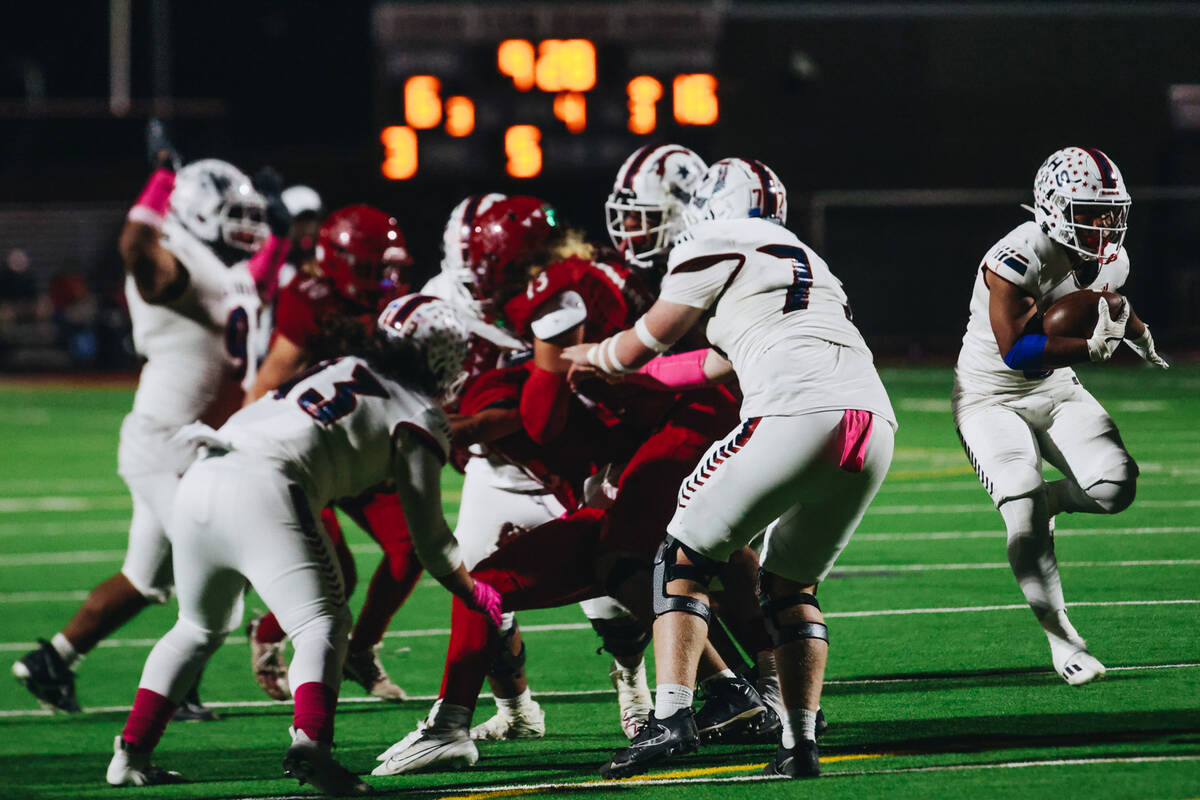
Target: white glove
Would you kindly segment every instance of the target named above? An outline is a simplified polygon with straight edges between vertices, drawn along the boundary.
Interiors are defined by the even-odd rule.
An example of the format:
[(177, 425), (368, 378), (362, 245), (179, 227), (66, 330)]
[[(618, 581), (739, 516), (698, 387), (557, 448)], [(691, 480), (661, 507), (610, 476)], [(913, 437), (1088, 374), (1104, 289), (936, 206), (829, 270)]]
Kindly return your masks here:
[(1148, 325), (1146, 325), (1143, 335), (1139, 337), (1125, 339), (1125, 343), (1143, 359), (1148, 362), (1165, 369), (1169, 368), (1168, 362), (1157, 353), (1154, 341)]
[(1125, 329), (1131, 310), (1131, 304), (1126, 299), (1122, 312), (1115, 321), (1111, 317), (1107, 300), (1101, 297), (1098, 302), (1098, 319), (1092, 335), (1087, 341), (1090, 360), (1094, 362), (1100, 362), (1109, 360), (1124, 337)]

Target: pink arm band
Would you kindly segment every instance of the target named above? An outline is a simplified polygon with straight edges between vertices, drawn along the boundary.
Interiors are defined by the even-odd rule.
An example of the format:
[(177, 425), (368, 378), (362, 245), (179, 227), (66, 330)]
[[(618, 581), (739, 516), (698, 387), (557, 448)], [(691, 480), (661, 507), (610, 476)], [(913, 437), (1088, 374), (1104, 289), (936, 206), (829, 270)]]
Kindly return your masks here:
[(710, 349), (701, 349), (668, 356), (660, 356), (653, 359), (637, 371), (637, 375), (644, 376), (664, 388), (674, 390), (685, 390), (699, 388), (711, 385), (702, 368)]
[(273, 299), (278, 289), (278, 279), (280, 270), (290, 249), (290, 239), (271, 234), (259, 250), (248, 262), (249, 271), (255, 282), (261, 297), (265, 300)]
[(130, 210), (127, 217), (130, 221), (150, 225), (157, 228), (161, 226), (169, 206), (169, 199), (175, 184), (175, 172), (160, 167), (152, 174), (135, 204)]

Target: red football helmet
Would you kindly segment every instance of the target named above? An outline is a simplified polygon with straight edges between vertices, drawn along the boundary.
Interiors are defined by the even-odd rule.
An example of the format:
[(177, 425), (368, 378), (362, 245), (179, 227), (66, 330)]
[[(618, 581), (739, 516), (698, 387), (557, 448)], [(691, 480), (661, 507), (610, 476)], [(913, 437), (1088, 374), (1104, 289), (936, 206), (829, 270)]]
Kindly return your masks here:
[(520, 261), (546, 242), (559, 225), (555, 210), (543, 200), (529, 196), (513, 196), (497, 202), (476, 217), (468, 237), (468, 266), (474, 281), (472, 288), (486, 310), (508, 299), (498, 295), (511, 285), (524, 285), (526, 277), (516, 272)]
[(316, 257), (319, 269), (334, 282), (336, 291), (345, 298), (372, 309), (383, 300), (408, 293), (411, 283), (409, 274), (413, 261), (406, 248), (405, 239), (396, 219), (375, 208), (365, 205), (355, 205), (336, 210), (326, 217), (319, 230)]

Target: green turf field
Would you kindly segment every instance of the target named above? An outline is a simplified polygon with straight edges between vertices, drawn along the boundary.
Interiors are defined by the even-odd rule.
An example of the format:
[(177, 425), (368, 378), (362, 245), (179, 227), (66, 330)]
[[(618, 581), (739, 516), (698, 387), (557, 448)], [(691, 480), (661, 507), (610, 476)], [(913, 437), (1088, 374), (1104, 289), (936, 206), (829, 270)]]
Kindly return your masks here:
[[(605, 658), (595, 654), (596, 638), (576, 607), (521, 614), (532, 685), (547, 713), (548, 735), (540, 742), (483, 744), (480, 763), (467, 772), (370, 779), (384, 793), (483, 798), (581, 793), (690, 798), (766, 797), (1181, 798), (1200, 794), (1200, 370), (1082, 369), (1083, 381), (1113, 414), (1143, 471), (1134, 507), (1115, 517), (1060, 516), (1058, 554), (1073, 621), (1111, 672), (1101, 683), (1073, 689), (1050, 671), (1048, 648), (1008, 569), (1001, 523), (960, 450), (949, 415), (949, 369), (889, 369), (883, 373), (902, 423), (891, 475), (821, 595), (833, 642), (824, 704), (831, 726), (822, 743), (824, 777), (804, 784), (758, 778), (769, 749), (740, 746), (712, 747), (637, 781), (598, 782), (595, 769), (623, 742)], [(0, 680), (0, 786), (10, 798), (203, 797), (308, 796), (280, 774), (291, 705), (267, 702), (249, 675), (246, 644), (236, 636), (213, 659), (203, 685), (204, 697), (224, 713), (219, 723), (172, 725), (158, 750), (158, 761), (196, 781), (180, 787), (116, 790), (104, 784), (104, 771), (148, 649), (173, 620), (174, 608), (151, 608), (91, 654), (78, 669), (79, 697), (87, 712), (73, 717), (47, 715), (13, 680)], [(119, 569), (130, 502), (115, 472), (116, 432), (132, 398), (129, 389), (55, 389), (0, 385), (0, 644), (4, 669), (38, 638), (57, 632), (92, 586)], [(397, 707), (366, 701), (357, 686), (346, 686), (338, 720), (339, 759), (356, 771), (370, 772), (377, 754), (413, 728), (437, 691), (447, 638), (449, 595), (426, 579), (395, 620), (384, 643), (383, 660), (390, 673), (415, 699)], [(361, 579), (354, 608), (379, 557), (373, 542), (348, 525)], [(455, 512), (459, 478), (447, 474), (447, 513)], [(492, 713), (485, 699), (475, 721)]]

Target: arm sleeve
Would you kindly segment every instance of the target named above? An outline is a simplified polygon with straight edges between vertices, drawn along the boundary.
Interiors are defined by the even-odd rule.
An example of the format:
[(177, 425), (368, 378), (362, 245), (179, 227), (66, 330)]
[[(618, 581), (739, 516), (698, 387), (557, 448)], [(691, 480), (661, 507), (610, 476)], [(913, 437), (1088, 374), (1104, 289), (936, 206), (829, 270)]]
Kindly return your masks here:
[(302, 349), (307, 350), (308, 344), (316, 329), (315, 309), (309, 299), (299, 290), (295, 281), (280, 292), (276, 309), (275, 333), (283, 336)]
[(415, 550), (423, 566), (436, 578), (454, 571), (462, 560), (460, 550), (443, 516), (440, 485), (444, 451), (435, 451), (434, 436), (411, 423), (400, 423), (393, 433), (393, 475)]
[(659, 298), (668, 301), (695, 308), (706, 309), (715, 303), (726, 286), (730, 283), (745, 262), (745, 256), (725, 243), (705, 240), (695, 240), (676, 246), (671, 252), (667, 273), (663, 278)]
[(569, 389), (565, 373), (555, 373), (530, 365), (531, 373), (522, 390), (520, 404), (521, 421), (526, 431), (536, 443), (545, 444), (558, 436), (565, 426), (568, 410)]
[(271, 234), (261, 248), (248, 262), (249, 270), (261, 297), (268, 302), (277, 296), (280, 270), (290, 249), (290, 239)]

